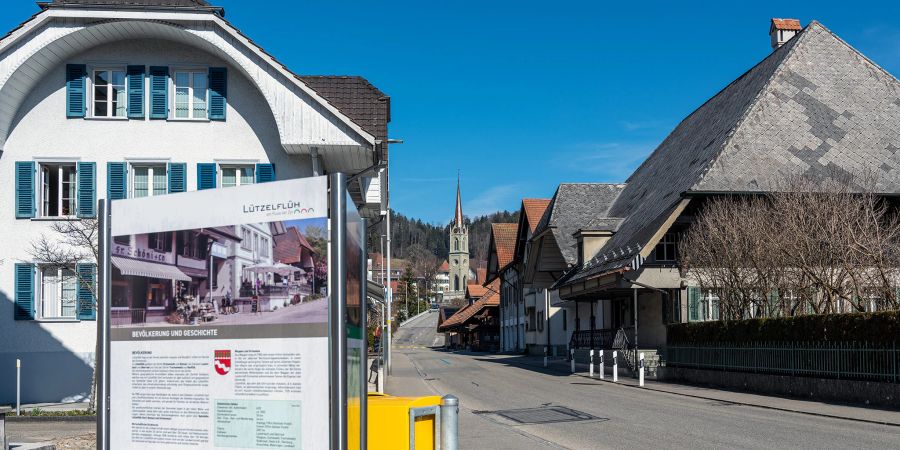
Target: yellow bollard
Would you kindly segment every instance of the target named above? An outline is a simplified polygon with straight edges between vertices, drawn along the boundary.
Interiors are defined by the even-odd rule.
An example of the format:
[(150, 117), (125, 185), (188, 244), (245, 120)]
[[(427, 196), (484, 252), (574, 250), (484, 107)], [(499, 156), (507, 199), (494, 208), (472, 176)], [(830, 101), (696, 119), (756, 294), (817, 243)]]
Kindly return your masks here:
[[(367, 442), (368, 448), (373, 450), (386, 449), (410, 449), (411, 440), (416, 450), (435, 450), (435, 441), (440, 439), (440, 426), (439, 421), (441, 400), (441, 396), (409, 397), (396, 397), (370, 392), (368, 396)], [(415, 425), (410, 429), (411, 422)]]

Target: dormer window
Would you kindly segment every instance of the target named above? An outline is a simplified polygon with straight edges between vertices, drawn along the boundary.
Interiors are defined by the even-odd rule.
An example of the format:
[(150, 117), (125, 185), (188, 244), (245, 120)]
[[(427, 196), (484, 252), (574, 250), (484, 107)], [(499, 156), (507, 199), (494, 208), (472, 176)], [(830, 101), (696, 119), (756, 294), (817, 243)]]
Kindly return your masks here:
[(677, 237), (676, 233), (670, 232), (665, 234), (655, 248), (655, 259), (659, 262), (675, 262), (677, 259)]

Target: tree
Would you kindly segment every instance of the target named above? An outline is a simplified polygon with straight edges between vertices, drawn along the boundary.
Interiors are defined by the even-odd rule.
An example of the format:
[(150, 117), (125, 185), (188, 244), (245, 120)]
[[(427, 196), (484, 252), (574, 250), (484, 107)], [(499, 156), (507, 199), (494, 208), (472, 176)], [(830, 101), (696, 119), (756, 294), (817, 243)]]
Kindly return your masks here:
[(680, 249), (683, 272), (704, 288), (714, 290), (718, 298), (721, 318), (738, 319), (754, 316), (780, 316), (894, 309), (899, 307), (897, 282), (900, 276), (900, 219), (896, 206), (883, 197), (873, 194), (874, 189), (840, 176), (822, 180), (794, 179), (777, 192), (752, 196), (731, 196), (707, 201), (695, 222), (682, 237)]
[[(52, 222), (49, 227), (52, 237), (43, 234), (32, 243), (28, 253), (33, 261), (40, 261), (42, 266), (60, 269), (65, 268), (73, 269), (79, 263), (96, 263), (100, 260), (98, 220), (88, 218), (75, 220), (63, 220)], [(79, 271), (73, 271), (80, 287), (88, 289), (92, 296), (93, 306), (96, 311), (98, 296), (98, 284), (94, 279), (85, 279)], [(96, 367), (93, 369), (89, 408), (92, 412), (96, 410)]]

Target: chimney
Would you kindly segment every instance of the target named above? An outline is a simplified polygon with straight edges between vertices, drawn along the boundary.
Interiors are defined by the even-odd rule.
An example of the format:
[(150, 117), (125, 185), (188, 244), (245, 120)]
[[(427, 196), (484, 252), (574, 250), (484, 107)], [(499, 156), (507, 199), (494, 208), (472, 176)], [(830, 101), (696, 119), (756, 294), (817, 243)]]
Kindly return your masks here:
[(802, 29), (802, 28), (798, 19), (791, 19), (771, 18), (770, 33), (769, 31), (772, 49), (775, 50), (782, 46)]

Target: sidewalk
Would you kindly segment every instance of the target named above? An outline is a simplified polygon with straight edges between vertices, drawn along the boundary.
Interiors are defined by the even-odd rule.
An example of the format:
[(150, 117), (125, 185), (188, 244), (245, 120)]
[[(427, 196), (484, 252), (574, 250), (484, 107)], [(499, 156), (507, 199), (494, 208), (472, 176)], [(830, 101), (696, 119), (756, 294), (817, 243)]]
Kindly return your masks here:
[[(895, 426), (900, 427), (900, 411), (895, 411), (800, 399), (771, 396), (675, 383), (646, 380), (644, 387), (640, 387), (636, 378), (625, 375), (626, 371), (620, 366), (618, 384), (628, 388), (641, 389), (677, 395), (790, 412)], [(576, 363), (576, 372), (572, 374), (570, 362), (562, 359), (551, 359), (548, 368), (543, 367), (543, 356), (501, 355), (495, 359), (508, 359), (507, 363), (522, 366), (528, 366), (578, 376), (600, 382), (612, 383), (612, 372), (610, 367), (606, 368), (605, 379), (601, 380), (599, 376), (599, 367), (595, 367), (594, 378), (589, 377), (588, 364)]]

